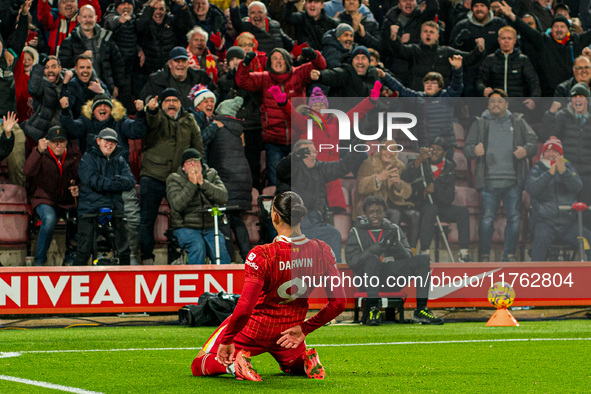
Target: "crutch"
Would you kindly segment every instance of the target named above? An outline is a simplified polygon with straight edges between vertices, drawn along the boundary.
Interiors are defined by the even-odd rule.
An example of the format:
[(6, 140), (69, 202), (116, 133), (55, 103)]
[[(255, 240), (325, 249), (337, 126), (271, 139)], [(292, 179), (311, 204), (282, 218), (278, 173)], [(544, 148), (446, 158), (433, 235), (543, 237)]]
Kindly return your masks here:
[(220, 265), (221, 260), (219, 239), (220, 235), (218, 220), (218, 217), (222, 215), (224, 211), (230, 210), (241, 209), (237, 206), (228, 206), (226, 207), (212, 207), (207, 209), (199, 210), (197, 212), (210, 212), (214, 219), (214, 230), (215, 252), (215, 264)]
[[(453, 264), (455, 261), (452, 253), (447, 238), (447, 236), (443, 228), (439, 217), (437, 213), (436, 217), (436, 221), (437, 223), (447, 250)], [(426, 180), (424, 172), (423, 163), (421, 163), (420, 166), (421, 174), (423, 185), (426, 189), (427, 185)], [(435, 205), (432, 198), (431, 194), (427, 194), (430, 204)], [(422, 245), (421, 248), (423, 247)]]

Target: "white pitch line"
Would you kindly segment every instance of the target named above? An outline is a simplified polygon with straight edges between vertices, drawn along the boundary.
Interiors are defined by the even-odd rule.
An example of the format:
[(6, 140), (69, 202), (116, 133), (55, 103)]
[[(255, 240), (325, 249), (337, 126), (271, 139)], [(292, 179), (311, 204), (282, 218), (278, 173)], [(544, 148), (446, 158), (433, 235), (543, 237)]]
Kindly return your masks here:
[[(402, 345), (420, 345), (443, 344), (470, 343), (491, 343), (514, 342), (558, 341), (591, 341), (591, 338), (507, 338), (503, 339), (462, 340), (436, 341), (413, 341), (390, 342), (368, 343), (363, 343), (323, 344), (308, 344), (308, 346), (321, 347), (338, 347), (369, 346)], [(179, 348), (138, 348), (116, 349), (83, 349), (61, 350), (22, 351), (17, 352), (5, 353), (0, 352), (0, 357), (4, 354), (8, 356), (17, 356), (23, 354), (37, 354), (60, 353), (74, 353), (97, 352), (114, 352), (137, 351), (166, 351), (189, 350), (200, 350), (202, 347), (183, 347)]]
[(92, 391), (86, 390), (78, 388), (66, 386), (39, 381), (32, 380), (9, 376), (4, 375), (0, 375), (0, 380), (4, 380), (19, 383), (36, 386), (68, 392), (80, 394), (101, 394), (103, 393)]

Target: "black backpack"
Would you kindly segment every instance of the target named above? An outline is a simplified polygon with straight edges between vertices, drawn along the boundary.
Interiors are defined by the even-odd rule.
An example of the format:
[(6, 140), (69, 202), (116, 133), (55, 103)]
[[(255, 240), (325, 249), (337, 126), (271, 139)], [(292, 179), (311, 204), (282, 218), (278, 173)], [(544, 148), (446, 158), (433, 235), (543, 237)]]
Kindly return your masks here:
[(179, 311), (179, 324), (190, 326), (219, 326), (227, 317), (231, 315), (238, 302), (240, 295), (232, 294), (228, 294), (223, 292), (217, 293), (206, 292), (199, 297), (198, 305), (193, 304), (182, 307)]

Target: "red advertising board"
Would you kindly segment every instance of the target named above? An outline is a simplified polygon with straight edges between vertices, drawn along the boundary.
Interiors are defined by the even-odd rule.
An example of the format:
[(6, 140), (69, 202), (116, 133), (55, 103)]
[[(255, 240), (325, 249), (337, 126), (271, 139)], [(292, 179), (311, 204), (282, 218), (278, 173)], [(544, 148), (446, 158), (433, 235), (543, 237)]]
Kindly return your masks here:
[[(195, 266), (65, 267), (0, 267), (0, 314), (53, 314), (86, 313), (153, 312), (176, 311), (185, 304), (196, 304), (201, 293), (223, 291), (237, 294), (241, 292), (244, 279), (244, 265), (228, 265), (222, 266), (201, 265)], [(444, 263), (432, 264), (431, 276), (430, 307), (488, 307), (487, 292), (492, 283), (504, 281), (512, 285), (517, 295), (514, 305), (547, 306), (572, 305), (591, 305), (591, 263), (562, 262), (558, 263), (480, 263), (458, 264)], [(312, 294), (311, 308), (320, 308), (325, 302), (324, 289), (315, 289)], [(414, 304), (414, 288), (406, 287), (409, 308)], [(342, 279), (351, 278), (351, 271), (341, 264)], [(353, 305), (353, 288), (349, 288), (349, 308)]]

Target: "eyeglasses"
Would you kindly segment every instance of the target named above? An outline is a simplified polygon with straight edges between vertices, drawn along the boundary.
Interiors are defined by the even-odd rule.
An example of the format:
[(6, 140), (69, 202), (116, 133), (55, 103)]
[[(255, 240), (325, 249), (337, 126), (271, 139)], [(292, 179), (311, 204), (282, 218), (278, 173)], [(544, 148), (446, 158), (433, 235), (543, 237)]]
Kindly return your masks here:
[(577, 71), (586, 70), (590, 70), (591, 68), (591, 66), (581, 66), (573, 68)]

